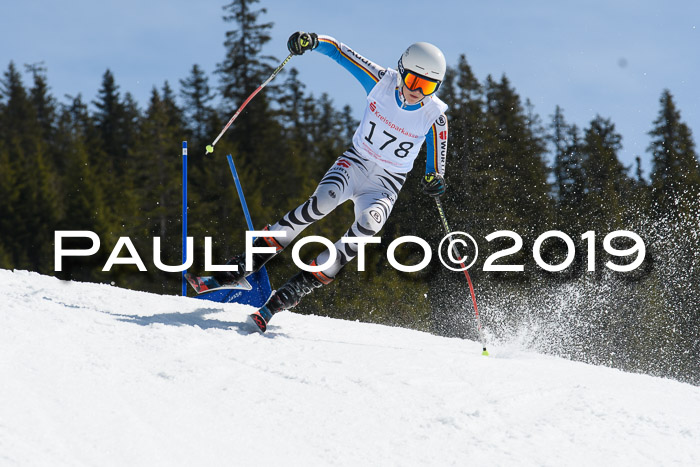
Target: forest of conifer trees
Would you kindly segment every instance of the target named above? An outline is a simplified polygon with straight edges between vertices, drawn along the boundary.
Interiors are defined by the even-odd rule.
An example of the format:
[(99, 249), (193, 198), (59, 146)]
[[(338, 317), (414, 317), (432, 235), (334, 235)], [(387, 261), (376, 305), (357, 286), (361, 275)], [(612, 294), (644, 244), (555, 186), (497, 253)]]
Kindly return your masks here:
[[(617, 159), (623, 141), (612, 120), (599, 115), (582, 128), (566, 121), (565, 109), (557, 108), (543, 120), (505, 76), (477, 78), (463, 54), (449, 71), (439, 95), (449, 106), (450, 135), (444, 204), (453, 229), (469, 232), (479, 242), (480, 256), (472, 271), (487, 339), (505, 342), (516, 338), (529, 348), (588, 362), (669, 377), (700, 385), (700, 169), (693, 137), (670, 90), (659, 89), (658, 115), (649, 125), (650, 178), (642, 177), (642, 166), (626, 167)], [(0, 80), (0, 268), (37, 271), (64, 279), (110, 283), (122, 287), (167, 294), (178, 294), (181, 277), (149, 267), (146, 274), (131, 266), (115, 266), (110, 273), (100, 271), (119, 237), (129, 236), (143, 258), (152, 258), (152, 238), (162, 237), (164, 263), (180, 264), (181, 178), (180, 141), (187, 140), (195, 155), (217, 135), (233, 111), (271, 72), (277, 60), (262, 54), (272, 27), (252, 0), (235, 0), (224, 8), (230, 25), (215, 76), (209, 76), (195, 63), (185, 78), (154, 85), (148, 105), (142, 108), (109, 69), (104, 72), (97, 96), (67, 96), (60, 100), (51, 94), (49, 71), (40, 66), (9, 63)], [(348, 147), (357, 123), (349, 106), (338, 110), (328, 96), (310, 94), (291, 67), (259, 94), (218, 144), (215, 155), (190, 157), (189, 233), (196, 239), (195, 270), (203, 270), (203, 237), (214, 237), (214, 257), (224, 260), (243, 248), (245, 222), (224, 156), (233, 153), (255, 225), (269, 224), (307, 199), (330, 164)], [(410, 177), (382, 234), (382, 245), (368, 248), (367, 272), (360, 273), (351, 263), (336, 283), (312, 295), (294, 311), (414, 328), (448, 336), (476, 338), (472, 312), (462, 277), (435, 263), (421, 273), (401, 273), (387, 265), (385, 247), (398, 236), (416, 235), (436, 246), (443, 235), (434, 202), (421, 193), (418, 167)], [(644, 264), (631, 273), (609, 270), (602, 237), (617, 229), (639, 233), (648, 249)], [(575, 240), (575, 263), (561, 273), (548, 273), (534, 263), (532, 249), (536, 237), (549, 230), (560, 230)], [(58, 230), (91, 230), (98, 234), (104, 246), (96, 256), (64, 259), (64, 271), (54, 273), (54, 232)], [(497, 230), (516, 231), (523, 239), (523, 247), (503, 262), (524, 265), (524, 273), (482, 272), (484, 259), (513, 242), (487, 242), (484, 237)], [(345, 205), (313, 227), (313, 234), (336, 240), (352, 221), (352, 208)], [(296, 269), (286, 252), (268, 265), (273, 287), (284, 282)], [(541, 254), (550, 265), (560, 263), (565, 253), (559, 241), (545, 243)], [(596, 271), (589, 271), (585, 260), (590, 243), (581, 238), (587, 231), (595, 231)], [(411, 262), (416, 253), (409, 248), (401, 251), (401, 261)], [(319, 251), (309, 247), (302, 252), (308, 258)], [(66, 247), (85, 247), (78, 239)]]

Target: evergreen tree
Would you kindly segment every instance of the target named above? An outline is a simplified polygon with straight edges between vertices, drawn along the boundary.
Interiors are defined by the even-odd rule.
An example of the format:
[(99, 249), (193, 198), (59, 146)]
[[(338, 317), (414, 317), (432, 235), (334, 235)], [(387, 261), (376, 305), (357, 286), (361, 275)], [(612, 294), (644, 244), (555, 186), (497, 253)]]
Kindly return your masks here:
[(643, 224), (648, 217), (650, 211), (651, 199), (649, 185), (643, 174), (641, 158), (638, 155), (635, 159), (635, 168), (634, 177), (630, 177), (630, 193), (624, 200), (625, 224), (638, 226)]
[(46, 274), (53, 272), (53, 250), (54, 232), (62, 213), (60, 201), (57, 195), (59, 188), (59, 182), (55, 168), (52, 163), (45, 145), (39, 144), (26, 153), (28, 163), (27, 172), (24, 178), (27, 182), (26, 196), (21, 202), (28, 203), (24, 221), (25, 230), (20, 238), (22, 247), (28, 251), (30, 269)]
[(91, 148), (100, 146), (100, 137), (95, 121), (90, 114), (87, 103), (84, 101), (81, 93), (76, 96), (67, 95), (68, 103), (62, 105), (61, 119), (63, 120), (63, 125), (64, 132), (69, 132), (84, 139)]
[(128, 234), (128, 230), (133, 224), (137, 202), (134, 190), (134, 181), (131, 174), (136, 163), (132, 156), (132, 150), (136, 143), (141, 116), (136, 102), (128, 91), (122, 99), (113, 74), (108, 68), (103, 76), (101, 87), (98, 91), (98, 98), (93, 103), (97, 110), (93, 113), (92, 118), (96, 133), (96, 142), (90, 149), (90, 163), (96, 169), (94, 174), (101, 182), (104, 189), (105, 202), (113, 208), (114, 218), (109, 220), (108, 224), (116, 224), (119, 220), (126, 230), (113, 233), (118, 236)]
[(39, 126), (35, 109), (24, 85), (20, 74), (13, 62), (10, 62), (7, 71), (3, 74), (3, 78), (0, 82), (0, 101), (2, 105), (3, 116), (2, 123), (0, 127), (0, 135), (6, 144), (13, 142), (21, 143), (22, 138), (26, 136), (29, 139), (40, 135), (41, 130)]
[[(174, 239), (180, 231), (179, 221), (181, 204), (180, 192), (181, 170), (181, 160), (177, 142), (184, 138), (185, 132), (180, 117), (181, 111), (174, 102), (172, 91), (166, 81), (161, 93), (154, 87), (139, 133), (139, 140), (133, 152), (134, 169), (129, 176), (133, 179), (138, 204), (137, 215), (133, 222), (132, 238), (139, 251), (152, 253), (152, 237), (161, 237), (161, 260), (167, 264), (179, 264), (180, 238)], [(164, 287), (172, 277), (154, 270), (149, 278)]]
[(180, 137), (185, 137), (183, 132), (185, 124), (183, 117), (183, 111), (178, 107), (174, 93), (168, 81), (166, 80), (163, 85), (162, 90), (162, 100), (165, 113), (167, 116), (167, 125), (178, 129)]
[(529, 237), (533, 242), (536, 233), (547, 229), (551, 224), (552, 210), (551, 201), (549, 197), (548, 170), (543, 157), (546, 150), (544, 139), (539, 136), (540, 130), (535, 130), (509, 80), (504, 75), (499, 83), (488, 77), (486, 83), (486, 103), (489, 131), (485, 132), (486, 143), (482, 158), (487, 158), (489, 165), (488, 175), (494, 180), (486, 185), (490, 189), (486, 194), (486, 204), (491, 211), (491, 224), (494, 228), (517, 231), (524, 238)]
[(18, 244), (16, 236), (16, 223), (21, 217), (21, 206), (18, 205), (19, 193), (15, 171), (15, 164), (12, 163), (9, 150), (3, 143), (0, 147), (0, 250), (2, 250), (0, 256), (0, 268), (9, 269), (15, 268), (18, 263), (15, 258), (21, 245)]
[(236, 107), (240, 105), (243, 101), (272, 71), (270, 63), (273, 57), (260, 55), (264, 45), (271, 40), (270, 31), (274, 23), (259, 23), (259, 17), (268, 11), (264, 8), (255, 11), (252, 6), (260, 0), (235, 0), (223, 7), (227, 13), (224, 17), (224, 21), (235, 24), (237, 28), (226, 32), (226, 40), (224, 44), (226, 51), (226, 59), (217, 65), (217, 71), (222, 77), (221, 93), (227, 104)]
[[(56, 194), (58, 187), (56, 172), (47, 153), (47, 145), (42, 138), (42, 129), (37, 118), (37, 114), (15, 65), (11, 63), (1, 83), (0, 94), (3, 98), (2, 115), (2, 143), (8, 150), (3, 162), (9, 166), (9, 171), (14, 177), (13, 189), (16, 190), (16, 201), (22, 208), (4, 206), (0, 207), (0, 213), (9, 215), (7, 229), (1, 233), (7, 239), (2, 241), (13, 253), (13, 263), (18, 267), (45, 272), (52, 271), (53, 256), (52, 251), (53, 233), (57, 220), (60, 216), (60, 207)], [(8, 203), (3, 199), (2, 204)]]
[(653, 138), (648, 150), (652, 155), (652, 168), (651, 179), (652, 197), (656, 205), (657, 212), (676, 211), (688, 211), (697, 205), (700, 194), (700, 170), (691, 131), (687, 124), (681, 121), (680, 112), (676, 107), (671, 91), (665, 90), (660, 99), (661, 108), (652, 130), (648, 133)]
[(282, 86), (283, 90), (279, 99), (279, 103), (282, 109), (281, 117), (285, 127), (289, 133), (289, 137), (298, 141), (302, 142), (309, 139), (307, 133), (307, 118), (305, 118), (304, 108), (307, 102), (310, 98), (304, 94), (306, 86), (298, 77), (299, 73), (297, 69), (293, 67), (289, 71), (289, 75)]
[(615, 125), (608, 119), (597, 116), (586, 130), (583, 143), (581, 149), (583, 156), (582, 168), (585, 176), (583, 213), (583, 217), (590, 229), (601, 233), (622, 228), (624, 197), (631, 192), (632, 182), (627, 174), (627, 170), (618, 159), (617, 153), (622, 147), (621, 143), (622, 137), (615, 129)]
[(56, 101), (49, 93), (49, 88), (46, 76), (46, 69), (41, 62), (36, 64), (25, 65), (27, 71), (31, 73), (33, 78), (33, 86), (30, 90), (30, 99), (35, 109), (37, 120), (41, 128), (43, 139), (49, 144), (54, 135), (54, 130), (56, 115)]
[(355, 132), (357, 127), (358, 127), (359, 123), (353, 116), (352, 112), (352, 108), (347, 104), (342, 108), (341, 119), (341, 124), (343, 128), (343, 132), (342, 137), (348, 147), (350, 145)]
[[(120, 132), (122, 136), (126, 150), (127, 155), (134, 147), (138, 136), (142, 118), (141, 111), (138, 104), (133, 96), (130, 92), (126, 92), (123, 101), (123, 125)], [(122, 158), (121, 161), (126, 162), (128, 158)], [(181, 118), (178, 114), (175, 118)], [(125, 168), (125, 172), (129, 169)]]
[[(112, 208), (105, 203), (102, 183), (98, 176), (98, 171), (90, 157), (90, 150), (95, 134), (86, 104), (82, 101), (82, 97), (78, 95), (62, 108), (58, 120), (56, 136), (54, 143), (57, 152), (63, 159), (62, 173), (63, 173), (60, 195), (66, 212), (57, 225), (59, 230), (89, 230), (95, 232), (103, 242), (112, 243), (110, 233), (115, 230), (109, 223), (114, 217)], [(66, 258), (63, 262), (63, 271), (56, 275), (65, 279), (88, 281), (93, 280), (105, 280), (104, 275), (98, 273), (108, 258), (103, 250), (97, 254), (86, 258)], [(70, 249), (84, 249), (90, 247), (90, 242), (80, 239), (64, 239), (64, 247)]]
[[(17, 151), (24, 143), (21, 138), (25, 131), (38, 131), (32, 118), (34, 115), (19, 73), (11, 61), (7, 70), (3, 75), (3, 79), (0, 83), (0, 129), (0, 244), (4, 245), (3, 267), (18, 267), (20, 263), (26, 264), (25, 251), (18, 238), (18, 234), (22, 230), (24, 206), (19, 203), (22, 193), (26, 189), (20, 181), (19, 172), (24, 164), (17, 160)], [(23, 128), (21, 123), (27, 123), (30, 128)]]
[[(254, 5), (259, 0), (235, 0), (223, 7), (226, 12), (224, 21), (235, 24), (235, 28), (226, 32), (226, 40), (224, 44), (226, 51), (225, 60), (218, 64), (216, 71), (221, 81), (220, 90), (224, 106), (223, 114), (231, 115), (256, 88), (271, 74), (273, 57), (261, 55), (264, 45), (271, 40), (270, 31), (273, 23), (260, 23), (260, 16), (266, 13), (266, 9), (253, 10)], [(223, 139), (235, 144), (230, 148), (238, 155), (237, 160), (242, 160), (243, 165), (252, 164), (256, 172), (266, 175), (272, 163), (271, 143), (280, 140), (279, 125), (272, 117), (269, 106), (270, 99), (275, 93), (275, 84), (271, 83), (250, 102)]]
[(561, 108), (556, 106), (554, 115), (552, 117), (552, 123), (549, 125), (552, 132), (549, 138), (554, 147), (554, 165), (553, 172), (555, 179), (554, 188), (556, 196), (560, 199), (570, 184), (570, 180), (568, 168), (566, 161), (568, 154), (568, 145), (566, 140), (567, 132), (569, 127), (566, 122)]
[(305, 94), (305, 84), (298, 79), (298, 70), (292, 68), (282, 87), (284, 91), (280, 93), (279, 105), (281, 110), (279, 117), (282, 122), (286, 145), (283, 156), (289, 169), (285, 175), (288, 182), (281, 186), (281, 198), (287, 201), (283, 206), (283, 210), (293, 209), (309, 196), (330, 162), (317, 160), (318, 149), (326, 135), (317, 141), (314, 139), (316, 135), (315, 127), (320, 116), (314, 98)]
[(483, 93), (483, 87), (476, 78), (464, 55), (462, 55), (456, 68), (448, 73), (448, 79), (443, 85), (446, 89), (441, 90), (449, 106), (447, 114), (449, 125), (448, 158), (446, 172), (446, 180), (450, 188), (446, 196), (446, 205), (449, 211), (451, 206), (459, 208), (455, 213), (462, 217), (469, 218), (484, 214), (488, 208), (482, 211), (480, 207), (481, 203), (475, 203), (489, 187), (489, 178), (487, 174), (490, 164), (487, 158), (483, 156), (484, 146), (484, 135), (487, 130), (484, 108), (485, 104)]
[(114, 171), (116, 175), (122, 175), (124, 169), (118, 161), (127, 154), (129, 146), (128, 137), (126, 129), (126, 107), (120, 96), (119, 88), (112, 73), (109, 69), (103, 74), (102, 85), (98, 92), (98, 100), (92, 102), (97, 109), (94, 115), (95, 123), (100, 135), (102, 152), (107, 156), (108, 173)]
[(660, 99), (661, 107), (653, 128), (649, 133), (653, 138), (648, 150), (652, 155), (651, 188), (652, 207), (650, 211), (654, 224), (654, 230), (661, 234), (652, 240), (651, 253), (655, 258), (655, 271), (664, 286), (661, 290), (664, 302), (649, 318), (660, 324), (664, 345), (677, 349), (684, 349), (675, 368), (674, 377), (686, 377), (698, 374), (697, 363), (700, 359), (700, 340), (698, 334), (700, 327), (700, 310), (697, 305), (698, 299), (697, 285), (700, 281), (700, 229), (700, 169), (691, 130), (682, 120), (671, 93), (665, 89)]
[(214, 117), (214, 108), (210, 105), (214, 97), (209, 84), (208, 78), (202, 69), (196, 64), (192, 67), (189, 78), (180, 81), (181, 89), (180, 94), (184, 101), (183, 112), (193, 139), (192, 143), (194, 147), (202, 146), (205, 142), (213, 133), (214, 129), (212, 125)]
[(554, 147), (554, 164), (553, 168), (555, 193), (557, 204), (557, 228), (561, 229), (573, 236), (579, 234), (582, 226), (579, 225), (577, 212), (582, 205), (584, 194), (584, 186), (580, 134), (577, 126), (568, 124), (565, 119), (561, 108), (557, 105), (550, 127), (552, 132), (549, 138)]

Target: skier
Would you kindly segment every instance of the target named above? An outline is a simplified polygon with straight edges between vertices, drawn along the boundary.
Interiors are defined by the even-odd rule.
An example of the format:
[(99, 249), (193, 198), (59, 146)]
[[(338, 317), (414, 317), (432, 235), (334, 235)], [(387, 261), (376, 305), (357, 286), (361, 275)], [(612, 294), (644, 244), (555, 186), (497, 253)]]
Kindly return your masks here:
[[(423, 143), (427, 140), (427, 162), (422, 184), (423, 191), (430, 196), (441, 196), (446, 188), (444, 177), (447, 137), (446, 105), (435, 94), (444, 78), (446, 67), (444, 55), (436, 46), (422, 41), (411, 45), (398, 60), (398, 71), (377, 65), (332, 37), (296, 31), (287, 41), (290, 54), (299, 55), (316, 50), (333, 59), (351, 73), (362, 85), (367, 93), (367, 103), (362, 120), (353, 137), (352, 145), (327, 172), (310, 198), (300, 206), (286, 214), (276, 224), (266, 226), (264, 230), (286, 232), (286, 237), (258, 237), (252, 245), (256, 247), (275, 247), (275, 253), (253, 253), (253, 270), (245, 270), (245, 254), (236, 255), (226, 264), (239, 266), (237, 271), (216, 273), (214, 277), (222, 284), (234, 283), (258, 270), (293, 241), (306, 227), (322, 218), (348, 199), (354, 202), (355, 220), (344, 237), (368, 237), (376, 235), (384, 225)], [(314, 289), (331, 283), (343, 266), (357, 256), (357, 243), (344, 243), (339, 239), (335, 244), (336, 260), (321, 272), (300, 271), (274, 292), (263, 307), (250, 316), (263, 333), (274, 313), (292, 308)], [(313, 266), (326, 263), (332, 253), (326, 250), (309, 264)]]

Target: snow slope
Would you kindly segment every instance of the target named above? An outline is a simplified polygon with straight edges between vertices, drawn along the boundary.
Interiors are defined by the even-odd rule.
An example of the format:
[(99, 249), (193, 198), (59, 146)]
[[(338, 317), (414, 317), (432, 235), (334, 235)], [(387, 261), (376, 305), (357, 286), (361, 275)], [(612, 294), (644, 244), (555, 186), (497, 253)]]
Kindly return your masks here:
[(481, 357), (479, 343), (439, 337), (414, 331), (285, 312), (275, 317), (266, 335), (250, 334), (244, 324), (247, 307), (123, 290), (105, 285), (66, 282), (33, 273), (0, 271), (0, 465), (105, 466), (144, 465), (349, 465), (462, 465), (700, 465), (700, 387), (504, 348), (490, 348), (491, 357)]

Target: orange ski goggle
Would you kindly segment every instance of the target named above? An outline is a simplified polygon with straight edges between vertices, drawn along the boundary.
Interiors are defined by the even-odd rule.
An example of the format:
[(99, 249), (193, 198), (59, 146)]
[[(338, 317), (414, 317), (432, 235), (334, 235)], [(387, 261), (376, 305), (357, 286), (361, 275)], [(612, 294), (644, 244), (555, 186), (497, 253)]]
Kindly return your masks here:
[(406, 70), (402, 75), (404, 84), (409, 90), (414, 91), (420, 89), (423, 95), (427, 96), (436, 92), (440, 85), (440, 81), (430, 79)]

